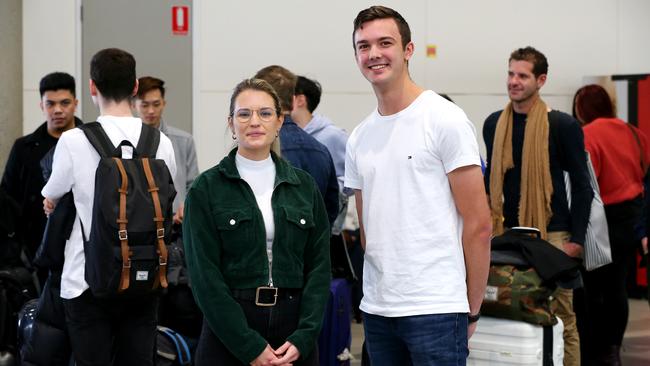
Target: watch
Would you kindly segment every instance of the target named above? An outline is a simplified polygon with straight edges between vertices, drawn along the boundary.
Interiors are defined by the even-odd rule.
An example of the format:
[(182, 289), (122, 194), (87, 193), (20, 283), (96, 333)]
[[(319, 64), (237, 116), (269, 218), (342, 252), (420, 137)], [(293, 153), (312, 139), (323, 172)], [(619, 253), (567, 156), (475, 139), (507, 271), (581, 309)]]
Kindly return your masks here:
[(468, 314), (468, 323), (470, 324), (478, 321), (480, 318), (481, 313), (479, 312), (475, 314)]

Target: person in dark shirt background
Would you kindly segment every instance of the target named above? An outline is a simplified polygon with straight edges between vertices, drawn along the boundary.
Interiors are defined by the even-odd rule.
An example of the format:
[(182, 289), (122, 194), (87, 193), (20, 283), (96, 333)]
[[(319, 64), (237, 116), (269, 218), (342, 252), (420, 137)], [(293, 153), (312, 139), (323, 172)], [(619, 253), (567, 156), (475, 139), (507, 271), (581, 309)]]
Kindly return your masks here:
[(45, 156), (55, 145), (63, 132), (81, 124), (81, 120), (74, 116), (78, 102), (75, 90), (75, 79), (70, 75), (63, 72), (53, 72), (43, 77), (40, 81), (39, 89), (41, 98), (39, 105), (46, 119), (34, 132), (16, 140), (10, 153), (2, 179), (1, 186), (7, 193), (20, 207), (20, 212), (18, 220), (18, 234), (22, 239), (28, 261), (32, 260), (41, 241), (46, 222), (46, 217), (43, 212), (41, 190), (45, 183), (41, 166), (41, 161)]

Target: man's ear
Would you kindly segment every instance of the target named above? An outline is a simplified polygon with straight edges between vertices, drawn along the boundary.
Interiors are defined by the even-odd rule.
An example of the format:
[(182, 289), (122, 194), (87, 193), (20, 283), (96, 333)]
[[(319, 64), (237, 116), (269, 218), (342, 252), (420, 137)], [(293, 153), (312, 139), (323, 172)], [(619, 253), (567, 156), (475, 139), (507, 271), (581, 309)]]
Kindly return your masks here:
[(294, 95), (294, 109), (297, 108), (307, 108), (307, 104), (306, 97), (304, 94)]
[(93, 96), (97, 96), (97, 88), (93, 80), (91, 79), (89, 79), (89, 87), (90, 95)]
[(405, 48), (405, 61), (409, 61), (412, 56), (413, 56), (414, 52), (414, 44), (412, 41), (408, 43)]
[(132, 96), (136, 96), (137, 94), (137, 93), (139, 86), (139, 80), (137, 79), (136, 78), (134, 88), (132, 92)]
[(537, 78), (537, 86), (539, 90), (545, 83), (547, 79), (547, 74), (542, 74), (538, 77)]

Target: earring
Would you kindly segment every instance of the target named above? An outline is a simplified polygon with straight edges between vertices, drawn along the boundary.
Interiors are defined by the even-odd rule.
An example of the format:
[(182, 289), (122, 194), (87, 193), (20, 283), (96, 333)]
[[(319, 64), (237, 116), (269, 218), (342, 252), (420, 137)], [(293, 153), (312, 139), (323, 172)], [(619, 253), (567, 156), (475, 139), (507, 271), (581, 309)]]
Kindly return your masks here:
[(279, 136), (279, 130), (277, 131), (276, 132), (275, 138), (278, 138)]
[(237, 139), (236, 135), (233, 133), (232, 134), (232, 139), (235, 140)]

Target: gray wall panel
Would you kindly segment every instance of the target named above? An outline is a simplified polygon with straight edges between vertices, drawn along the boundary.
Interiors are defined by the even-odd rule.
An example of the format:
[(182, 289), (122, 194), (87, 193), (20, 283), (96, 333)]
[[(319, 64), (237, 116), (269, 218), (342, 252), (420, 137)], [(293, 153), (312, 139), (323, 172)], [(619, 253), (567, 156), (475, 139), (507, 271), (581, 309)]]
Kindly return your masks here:
[(22, 4), (20, 0), (1, 0), (0, 5), (0, 49), (0, 77), (1, 81), (0, 100), (0, 171), (3, 172), (11, 148), (15, 139), (22, 135), (22, 86)]
[[(121, 48), (133, 54), (136, 60), (137, 76), (155, 76), (165, 81), (167, 106), (164, 112), (163, 119), (169, 124), (192, 133), (192, 28), (191, 23), (192, 1), (188, 0), (163, 1), (159, 0), (114, 0), (110, 1), (94, 0), (83, 0), (82, 43), (83, 117), (85, 121), (95, 120), (98, 115), (98, 109), (93, 105), (88, 92), (87, 81), (89, 77), (89, 64), (92, 57), (99, 50), (109, 47)], [(190, 26), (187, 35), (173, 35), (172, 30), (172, 6), (188, 6)]]

